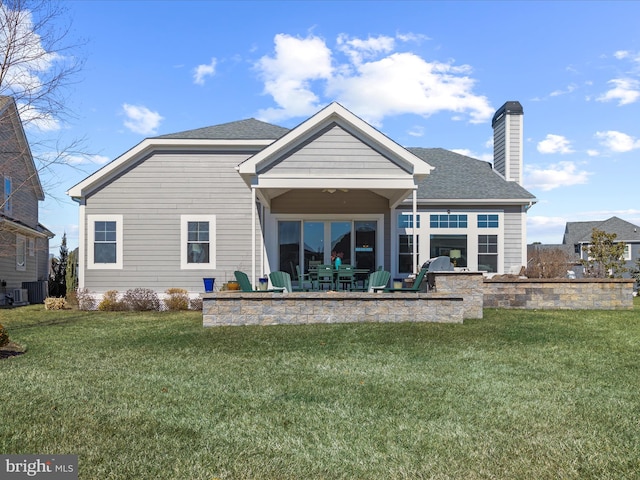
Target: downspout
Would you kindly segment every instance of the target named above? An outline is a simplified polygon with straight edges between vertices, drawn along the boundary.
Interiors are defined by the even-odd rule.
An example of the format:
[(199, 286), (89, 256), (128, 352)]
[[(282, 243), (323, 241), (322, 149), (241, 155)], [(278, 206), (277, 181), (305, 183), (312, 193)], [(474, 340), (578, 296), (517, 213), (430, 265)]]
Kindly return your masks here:
[(418, 257), (417, 234), (417, 189), (414, 189), (412, 193), (413, 209), (413, 253), (412, 251), (413, 259), (413, 272), (414, 274), (418, 272), (417, 266), (418, 262)]

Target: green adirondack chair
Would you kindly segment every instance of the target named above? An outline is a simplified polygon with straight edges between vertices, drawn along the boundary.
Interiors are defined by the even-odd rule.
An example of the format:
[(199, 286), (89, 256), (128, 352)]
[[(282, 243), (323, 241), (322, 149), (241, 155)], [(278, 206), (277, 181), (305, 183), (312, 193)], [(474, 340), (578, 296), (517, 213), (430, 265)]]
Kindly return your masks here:
[(427, 269), (423, 267), (420, 271), (414, 282), (412, 287), (406, 288), (385, 288), (383, 292), (420, 292), (422, 284), (425, 278), (427, 273)]
[(391, 275), (390, 272), (383, 270), (376, 270), (370, 274), (368, 279), (367, 286), (368, 284), (367, 291), (370, 292), (376, 292), (385, 289), (389, 281)]
[(290, 273), (283, 271), (274, 271), (269, 274), (270, 279), (273, 286), (276, 290), (286, 293), (293, 292)]
[(236, 279), (240, 286), (242, 292), (282, 292), (282, 289), (262, 290), (254, 290), (252, 287), (251, 282), (247, 274), (241, 271), (235, 271), (234, 274)]

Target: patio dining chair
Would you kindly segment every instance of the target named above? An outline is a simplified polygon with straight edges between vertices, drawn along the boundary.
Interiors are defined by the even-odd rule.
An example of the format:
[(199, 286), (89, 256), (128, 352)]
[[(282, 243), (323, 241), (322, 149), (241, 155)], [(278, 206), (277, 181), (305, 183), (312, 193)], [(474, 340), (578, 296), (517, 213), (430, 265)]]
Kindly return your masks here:
[(269, 274), (270, 279), (274, 289), (280, 291), (284, 293), (288, 293), (293, 291), (290, 273), (283, 271), (274, 271)]
[[(303, 273), (301, 270), (300, 265), (296, 265), (295, 268), (297, 275), (297, 289), (299, 290), (306, 291), (313, 288), (313, 284), (310, 273)], [(309, 285), (309, 288), (306, 286)]]
[(324, 290), (324, 286), (328, 286), (331, 291), (334, 287), (334, 273), (335, 271), (332, 265), (328, 264), (322, 264), (317, 266), (316, 273), (317, 277), (316, 282), (318, 290)]
[(337, 289), (349, 290), (353, 290), (355, 287), (355, 273), (352, 265), (346, 264), (341, 264), (337, 270), (335, 284)]

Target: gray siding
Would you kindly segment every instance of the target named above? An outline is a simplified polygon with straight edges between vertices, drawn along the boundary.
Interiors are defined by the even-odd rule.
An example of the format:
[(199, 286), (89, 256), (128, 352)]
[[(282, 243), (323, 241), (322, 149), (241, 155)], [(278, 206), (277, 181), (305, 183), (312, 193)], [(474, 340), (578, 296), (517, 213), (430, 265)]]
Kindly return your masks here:
[[(202, 277), (214, 276), (218, 285), (233, 278), (233, 271), (239, 268), (249, 270), (251, 266), (251, 193), (234, 168), (248, 155), (230, 154), (191, 154), (187, 156), (172, 154), (155, 154), (87, 199), (85, 210), (86, 215), (123, 215), (123, 270), (85, 269), (85, 287), (99, 294), (112, 288), (122, 292), (132, 288), (148, 288), (161, 292), (171, 287), (180, 287), (196, 293), (203, 290)], [(216, 215), (216, 270), (181, 270), (180, 262), (181, 242), (181, 215)], [(87, 244), (84, 259), (86, 263), (89, 249)], [(86, 229), (91, 228), (87, 221)], [(85, 243), (88, 234), (85, 230)]]
[(494, 170), (506, 178), (506, 128), (504, 120), (502, 120), (494, 127)]
[(259, 173), (265, 177), (291, 174), (309, 176), (326, 176), (349, 177), (365, 170), (368, 175), (393, 175), (406, 172), (387, 158), (340, 127), (334, 124), (334, 126), (300, 147), (263, 171)]
[(526, 217), (522, 211), (522, 207), (506, 207), (504, 213), (504, 273), (508, 273), (511, 267), (519, 267), (525, 265), (523, 257), (526, 259), (526, 248), (522, 234), (523, 222), (526, 222)]
[(515, 181), (520, 183), (521, 175), (521, 164), (520, 160), (522, 153), (521, 149), (520, 130), (523, 119), (523, 115), (511, 115), (506, 119), (509, 123), (508, 131), (509, 139), (509, 151), (507, 152), (508, 172), (507, 180)]

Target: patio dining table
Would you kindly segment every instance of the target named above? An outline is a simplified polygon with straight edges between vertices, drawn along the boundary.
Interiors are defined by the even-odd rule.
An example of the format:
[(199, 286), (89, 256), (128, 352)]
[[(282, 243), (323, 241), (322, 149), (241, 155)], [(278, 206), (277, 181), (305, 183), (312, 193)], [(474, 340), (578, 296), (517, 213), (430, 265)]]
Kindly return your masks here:
[[(355, 268), (352, 269), (355, 283), (361, 282), (363, 288), (364, 288), (366, 279), (371, 272), (369, 269)], [(318, 277), (318, 265), (311, 265), (308, 270), (313, 290), (314, 289), (320, 289), (316, 288)], [(335, 286), (338, 274), (338, 269), (333, 268), (333, 283)]]

